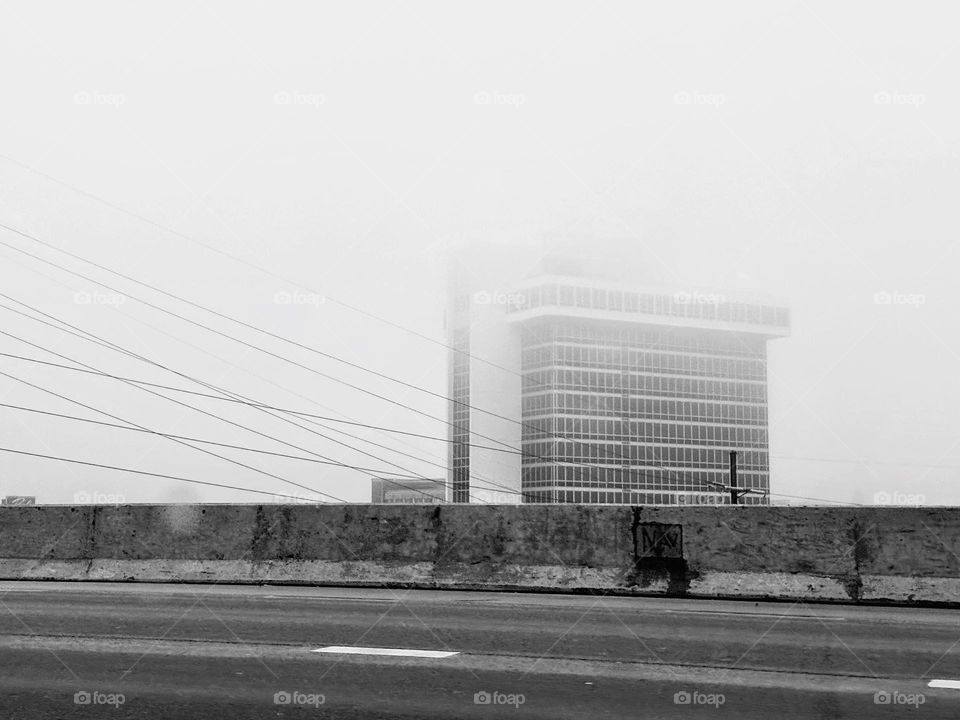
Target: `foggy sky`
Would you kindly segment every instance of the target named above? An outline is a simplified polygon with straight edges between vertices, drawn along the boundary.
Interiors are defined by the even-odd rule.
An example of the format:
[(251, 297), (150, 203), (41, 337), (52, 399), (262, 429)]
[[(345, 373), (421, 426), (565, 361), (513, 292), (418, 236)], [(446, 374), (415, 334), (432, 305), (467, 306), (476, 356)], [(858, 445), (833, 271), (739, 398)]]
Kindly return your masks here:
[[(0, 222), (177, 295), (435, 393), (446, 394), (446, 354), (442, 346), (343, 307), (343, 302), (437, 340), (444, 339), (445, 246), (467, 238), (525, 245), (551, 230), (620, 238), (623, 254), (643, 262), (658, 285), (756, 291), (783, 298), (792, 309), (792, 336), (770, 342), (771, 488), (782, 495), (871, 504), (881, 492), (929, 504), (960, 503), (960, 342), (956, 322), (958, 131), (956, 9), (950, 4), (785, 2), (656, 4), (379, 3), (9, 4), (0, 23)], [(96, 270), (0, 229), (0, 240), (119, 287), (123, 297), (0, 246), (2, 292), (181, 372), (279, 406), (445, 437), (445, 425), (145, 308), (125, 294), (137, 295), (279, 355), (441, 418), (445, 402), (245, 329)], [(0, 408), (0, 446), (281, 493), (310, 493), (161, 439)], [(262, 501), (262, 496), (0, 453), (0, 494), (37, 495), (40, 502), (72, 502), (77, 493), (113, 495), (128, 501)], [(156, 430), (295, 454), (303, 453), (105, 379), (0, 358), (0, 370)], [(342, 462), (440, 478), (444, 469), (336, 434), (381, 459), (365, 456), (251, 410), (200, 400), (202, 408)], [(111, 373), (183, 387), (189, 382), (1, 310), (0, 328)], [(370, 473), (210, 448), (322, 492), (353, 501), (368, 501)], [(0, 376), (0, 402), (101, 419), (96, 414)], [(445, 444), (341, 426), (344, 431), (444, 464)], [(0, 335), (0, 352), (62, 361)], [(175, 231), (176, 235), (99, 203), (95, 196)]]

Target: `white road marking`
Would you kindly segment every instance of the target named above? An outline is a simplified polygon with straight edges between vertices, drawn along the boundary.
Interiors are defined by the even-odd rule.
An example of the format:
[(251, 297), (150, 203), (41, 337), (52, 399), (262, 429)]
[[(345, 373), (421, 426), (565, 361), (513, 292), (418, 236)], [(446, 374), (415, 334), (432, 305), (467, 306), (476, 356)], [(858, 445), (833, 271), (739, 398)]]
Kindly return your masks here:
[(939, 688), (960, 689), (960, 681), (956, 680), (948, 680), (937, 679), (929, 681), (928, 686), (934, 688)]
[(387, 648), (344, 646), (328, 646), (310, 651), (316, 653), (370, 655), (430, 658), (445, 658), (457, 655), (460, 652), (427, 650)]

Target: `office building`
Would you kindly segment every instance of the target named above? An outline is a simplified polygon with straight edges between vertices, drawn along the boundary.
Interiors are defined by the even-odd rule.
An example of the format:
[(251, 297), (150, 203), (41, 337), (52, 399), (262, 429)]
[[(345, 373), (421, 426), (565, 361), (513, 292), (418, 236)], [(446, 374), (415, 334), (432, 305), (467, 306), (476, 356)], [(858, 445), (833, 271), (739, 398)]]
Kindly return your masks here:
[(371, 504), (430, 504), (441, 503), (445, 501), (447, 484), (444, 479), (392, 478), (372, 478), (371, 487)]
[(560, 253), (522, 252), (486, 246), (461, 251), (454, 264), (448, 320), (450, 351), (450, 479), (453, 502), (554, 502), (656, 504), (712, 504), (729, 502), (729, 451), (738, 453), (738, 486), (755, 491), (741, 498), (743, 504), (768, 503), (769, 471), (767, 392), (767, 341), (789, 334), (789, 309), (774, 300), (724, 292), (669, 288), (628, 281), (629, 267), (606, 273), (611, 264)]

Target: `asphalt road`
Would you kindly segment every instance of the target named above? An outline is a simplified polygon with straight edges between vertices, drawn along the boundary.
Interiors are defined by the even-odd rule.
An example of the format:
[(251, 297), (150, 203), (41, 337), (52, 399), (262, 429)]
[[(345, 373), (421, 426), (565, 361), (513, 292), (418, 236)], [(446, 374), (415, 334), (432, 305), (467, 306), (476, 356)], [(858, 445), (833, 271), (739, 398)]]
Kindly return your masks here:
[[(960, 689), (927, 687), (930, 680), (960, 680), (960, 613), (951, 610), (870, 608), (780, 603), (690, 601), (641, 598), (331, 588), (0, 582), (0, 718), (686, 718), (960, 718)], [(313, 651), (330, 646), (458, 653), (443, 658)]]

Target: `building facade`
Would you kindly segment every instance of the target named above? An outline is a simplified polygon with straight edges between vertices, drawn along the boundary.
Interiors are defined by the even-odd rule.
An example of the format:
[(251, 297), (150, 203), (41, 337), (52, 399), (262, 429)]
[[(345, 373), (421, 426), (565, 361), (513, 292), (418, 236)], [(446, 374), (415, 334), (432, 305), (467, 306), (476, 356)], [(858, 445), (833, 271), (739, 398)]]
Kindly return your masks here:
[(371, 504), (433, 504), (445, 502), (447, 498), (447, 481), (443, 479), (392, 478), (372, 478), (371, 485)]
[[(596, 276), (560, 274), (577, 265), (538, 262), (523, 278), (512, 277), (505, 289), (478, 290), (467, 282), (454, 289), (451, 340), (461, 352), (451, 351), (451, 500), (468, 503), (493, 478), (517, 491), (495, 501), (655, 504), (728, 504), (729, 452), (738, 451), (738, 486), (755, 491), (741, 498), (743, 504), (767, 503), (770, 483), (767, 396), (767, 341), (789, 334), (789, 313), (782, 303), (745, 296), (644, 287)], [(520, 450), (519, 454), (493, 458), (507, 454), (471, 447), (469, 443)]]

